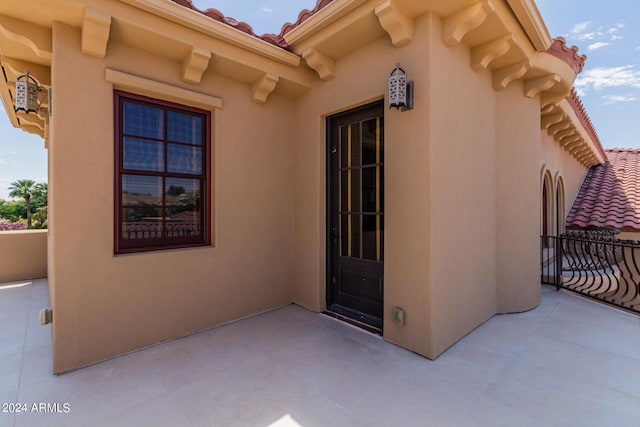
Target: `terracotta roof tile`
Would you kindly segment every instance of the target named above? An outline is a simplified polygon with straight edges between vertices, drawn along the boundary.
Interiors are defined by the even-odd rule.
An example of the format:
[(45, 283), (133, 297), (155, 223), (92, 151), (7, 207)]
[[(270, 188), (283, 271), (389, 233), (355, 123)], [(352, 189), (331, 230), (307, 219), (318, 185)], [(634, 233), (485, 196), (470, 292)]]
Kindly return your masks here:
[(256, 37), (276, 46), (286, 49), (289, 47), (284, 37), (289, 32), (294, 29), (312, 16), (320, 10), (332, 2), (334, 0), (317, 0), (316, 6), (312, 10), (306, 9), (302, 10), (299, 14), (296, 22), (283, 24), (280, 34), (269, 34), (257, 35), (249, 24), (238, 21), (230, 17), (225, 17), (223, 13), (218, 10), (213, 8), (209, 8), (203, 11), (199, 9), (193, 4), (191, 0), (171, 0), (182, 6), (186, 7), (203, 14), (214, 20), (230, 26), (245, 33)]
[(591, 168), (567, 217), (567, 228), (605, 227), (616, 228), (622, 231), (640, 231), (640, 149), (606, 149), (608, 159), (606, 163)]

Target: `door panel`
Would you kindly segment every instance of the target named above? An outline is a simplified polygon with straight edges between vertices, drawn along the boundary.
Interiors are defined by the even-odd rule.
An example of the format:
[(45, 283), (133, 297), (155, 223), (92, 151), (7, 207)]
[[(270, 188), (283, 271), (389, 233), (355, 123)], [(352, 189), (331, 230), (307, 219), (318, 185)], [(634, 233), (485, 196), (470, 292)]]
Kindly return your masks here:
[(328, 118), (328, 180), (327, 184), (328, 208), (328, 287), (327, 300), (329, 309), (381, 329), (383, 313), (384, 207), (384, 123), (382, 102), (378, 102)]

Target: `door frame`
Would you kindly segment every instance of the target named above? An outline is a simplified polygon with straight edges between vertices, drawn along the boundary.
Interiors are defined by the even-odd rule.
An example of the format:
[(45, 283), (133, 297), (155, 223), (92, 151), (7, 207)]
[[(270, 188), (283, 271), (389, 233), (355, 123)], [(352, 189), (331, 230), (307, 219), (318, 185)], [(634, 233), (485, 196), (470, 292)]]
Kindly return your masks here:
[[(334, 191), (333, 198), (331, 189), (332, 177), (332, 150), (331, 146), (332, 136), (332, 125), (344, 117), (350, 120), (358, 120), (358, 113), (366, 117), (367, 113), (374, 109), (379, 109), (384, 120), (384, 98), (376, 100), (341, 112), (329, 115), (325, 119), (325, 155), (326, 159), (325, 172), (325, 201), (326, 205), (325, 220), (325, 242), (326, 250), (325, 275), (326, 279), (325, 288), (325, 301), (326, 313), (341, 320), (348, 322), (374, 333), (383, 334), (383, 319), (378, 319), (372, 316), (352, 310), (330, 311), (333, 301), (332, 295), (336, 290), (338, 283), (332, 283), (333, 270), (332, 265), (338, 262), (339, 254), (332, 254), (332, 235), (331, 224), (334, 207), (339, 206), (339, 191)], [(357, 319), (352, 315), (357, 313), (362, 320)], [(384, 291), (381, 302), (384, 307)], [(384, 192), (384, 180), (381, 184)]]

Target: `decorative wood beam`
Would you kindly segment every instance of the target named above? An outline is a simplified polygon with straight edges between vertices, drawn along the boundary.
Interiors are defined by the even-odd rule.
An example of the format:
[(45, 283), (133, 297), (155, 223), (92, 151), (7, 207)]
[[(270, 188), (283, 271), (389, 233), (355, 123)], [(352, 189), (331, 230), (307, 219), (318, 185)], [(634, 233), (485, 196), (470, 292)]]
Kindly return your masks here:
[(385, 2), (376, 7), (374, 11), (379, 20), (381, 26), (389, 35), (394, 46), (399, 47), (403, 46), (411, 42), (414, 36), (414, 23), (413, 19), (406, 15), (397, 5), (395, 0), (386, 0)]
[(251, 85), (252, 100), (256, 103), (260, 104), (265, 103), (268, 97), (275, 88), (280, 78), (269, 74), (265, 74), (262, 78), (259, 79)]
[(82, 29), (81, 50), (83, 54), (103, 59), (106, 55), (106, 50), (110, 34), (111, 16), (103, 14), (88, 8), (85, 11)]
[(557, 132), (554, 136), (557, 141), (562, 144), (562, 140), (565, 138), (570, 137), (576, 134), (577, 131), (576, 131), (575, 127), (571, 126), (569, 128), (561, 131)]
[(334, 60), (312, 48), (307, 48), (302, 52), (302, 56), (310, 67), (317, 72), (318, 76), (323, 80), (329, 80), (335, 77), (335, 69), (336, 65)]
[(511, 82), (524, 76), (531, 67), (531, 60), (526, 60), (498, 69), (493, 71), (493, 86), (495, 90), (501, 90), (506, 88)]
[(567, 119), (568, 117), (567, 115), (561, 112), (562, 113), (547, 114), (542, 116), (541, 119), (541, 129), (546, 130), (552, 125), (560, 122)]
[(51, 71), (50, 67), (42, 65), (11, 58), (0, 56), (0, 62), (4, 68), (8, 84), (11, 83), (15, 83), (16, 77), (23, 75), (26, 71), (38, 81), (41, 86), (50, 87), (51, 85)]
[(567, 97), (568, 93), (554, 93), (556, 94), (543, 93), (541, 97), (541, 104), (543, 108), (547, 107), (548, 106), (555, 105)]
[(532, 98), (538, 95), (539, 93), (547, 91), (556, 85), (561, 82), (561, 77), (556, 74), (549, 74), (538, 77), (524, 80), (524, 93), (526, 97)]
[(556, 124), (549, 126), (548, 131), (549, 134), (555, 136), (559, 132), (568, 129), (572, 124), (571, 120), (567, 119)]
[(583, 139), (580, 134), (575, 134), (569, 137), (563, 139), (560, 142), (561, 145), (566, 148), (566, 147), (575, 145), (576, 143), (580, 143), (584, 140)]
[(52, 57), (52, 40), (51, 29), (39, 26), (35, 24), (7, 16), (0, 15), (0, 33), (9, 39), (24, 46), (33, 52), (39, 58), (50, 61)]
[(518, 43), (512, 34), (507, 34), (484, 44), (475, 47), (471, 49), (471, 66), (474, 70), (478, 70), (482, 68), (486, 69), (494, 60), (508, 53), (511, 48)]
[(192, 47), (191, 52), (181, 61), (182, 69), (182, 80), (188, 83), (195, 84), (200, 84), (204, 72), (208, 67), (211, 56), (211, 52), (198, 47)]
[(494, 11), (494, 6), (492, 0), (482, 0), (446, 18), (443, 23), (442, 36), (443, 41), (446, 45), (451, 46), (460, 43), (466, 34), (472, 30), (480, 26), (486, 19), (490, 13)]

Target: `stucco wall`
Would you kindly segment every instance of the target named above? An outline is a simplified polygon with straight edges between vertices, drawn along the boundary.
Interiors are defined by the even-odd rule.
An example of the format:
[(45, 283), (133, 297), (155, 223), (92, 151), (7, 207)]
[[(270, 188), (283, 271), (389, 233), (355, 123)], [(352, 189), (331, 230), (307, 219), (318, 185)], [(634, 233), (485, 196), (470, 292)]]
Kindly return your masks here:
[[(430, 236), (429, 141), (429, 57), (423, 53), (428, 42), (427, 20), (419, 19), (416, 23), (416, 37), (413, 43), (396, 50), (385, 35), (337, 62), (335, 79), (325, 82), (319, 82), (310, 93), (298, 102), (296, 120), (294, 214), (294, 298), (297, 303), (316, 310), (325, 309), (326, 254), (325, 232), (326, 192), (326, 160), (325, 117), (385, 97), (388, 84), (388, 75), (398, 61), (408, 71), (410, 79), (415, 79), (415, 107), (413, 111), (403, 112), (385, 109), (385, 270), (384, 274), (385, 338), (425, 355), (429, 348), (429, 294)], [(390, 307), (399, 306), (405, 309), (407, 314), (407, 325), (401, 328), (394, 326), (390, 318)], [(367, 78), (358, 78), (366, 68)]]
[[(582, 165), (566, 150), (545, 131), (542, 131), (540, 141), (540, 164), (538, 182), (540, 189), (542, 188), (542, 178), (545, 171), (549, 171), (553, 182), (551, 211), (556, 212), (556, 193), (558, 186), (559, 178), (563, 182), (565, 195), (565, 212), (560, 216), (565, 220), (570, 209), (589, 170)], [(555, 215), (551, 215), (554, 223), (551, 231), (556, 232)]]
[(432, 318), (433, 344), (429, 356), (434, 357), (495, 313), (496, 299), (496, 124), (509, 118), (496, 116), (496, 95), (491, 84), (491, 73), (483, 71), (474, 72), (470, 67), (470, 54), (466, 46), (460, 45), (450, 48), (442, 44), (440, 20), (433, 19), (431, 53), (432, 60), (431, 101), (432, 109), (431, 131), (432, 135), (430, 170), (432, 195), (431, 201), (432, 221), (431, 231), (432, 261)]
[(0, 231), (0, 283), (29, 279), (33, 279), (47, 277), (47, 230), (21, 230), (17, 231)]
[(292, 160), (289, 128), (293, 114), (293, 102), (272, 94), (267, 105), (252, 104), (249, 86), (207, 73), (196, 90), (224, 98), (224, 108), (212, 112), (212, 193), (213, 245), (206, 247), (114, 256), (113, 233), (114, 151), (113, 86), (105, 81), (105, 66), (192, 90), (193, 86), (180, 82), (180, 63), (110, 42), (107, 59), (97, 59), (80, 54), (80, 31), (61, 24), (53, 24), (53, 85), (56, 89), (56, 109), (52, 119), (52, 139), (50, 143), (50, 183), (54, 196), (50, 199), (51, 223), (50, 261), (54, 274), (50, 283), (55, 319), (53, 326), (54, 372), (61, 372), (134, 349), (186, 334), (289, 303), (292, 299)]

